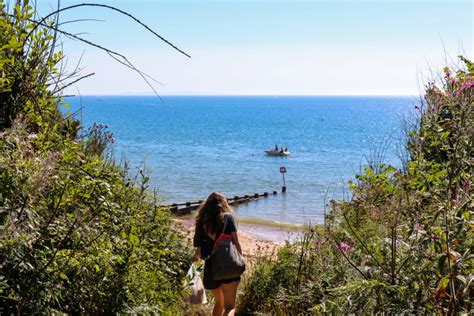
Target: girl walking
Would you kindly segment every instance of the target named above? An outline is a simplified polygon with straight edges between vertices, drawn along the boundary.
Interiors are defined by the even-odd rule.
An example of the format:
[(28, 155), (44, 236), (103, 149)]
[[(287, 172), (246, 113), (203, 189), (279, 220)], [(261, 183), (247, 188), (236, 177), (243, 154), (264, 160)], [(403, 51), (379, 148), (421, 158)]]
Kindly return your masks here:
[(230, 315), (234, 315), (237, 289), (240, 282), (240, 276), (228, 279), (215, 280), (212, 274), (212, 252), (214, 248), (214, 244), (221, 234), (231, 235), (238, 252), (242, 254), (241, 246), (238, 239), (236, 223), (226, 197), (222, 194), (217, 192), (212, 192), (201, 205), (197, 211), (195, 232), (193, 243), (196, 249), (193, 261), (201, 259), (205, 259), (203, 282), (205, 288), (211, 290), (215, 300), (215, 304), (213, 310), (213, 316)]

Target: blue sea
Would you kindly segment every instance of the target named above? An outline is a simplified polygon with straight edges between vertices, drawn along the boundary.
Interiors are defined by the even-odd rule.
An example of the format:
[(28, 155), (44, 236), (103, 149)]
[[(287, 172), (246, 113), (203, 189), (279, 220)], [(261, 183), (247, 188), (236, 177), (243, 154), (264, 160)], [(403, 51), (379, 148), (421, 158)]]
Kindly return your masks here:
[[(79, 110), (77, 117), (81, 119), (84, 126), (90, 126), (95, 122), (107, 125), (115, 137), (114, 151), (117, 161), (125, 157), (135, 169), (144, 165), (150, 176), (150, 186), (157, 190), (164, 203), (179, 203), (204, 199), (210, 192), (219, 191), (229, 196), (278, 191), (277, 195), (238, 206), (236, 212), (239, 218), (299, 224), (323, 222), (325, 206), (331, 199), (348, 198), (347, 181), (354, 177), (374, 154), (385, 148), (384, 162), (400, 166), (399, 152), (403, 149), (401, 138), (403, 128), (402, 119), (411, 114), (416, 97), (400, 97), (272, 96), (162, 96), (162, 100), (155, 96), (85, 96), (68, 98), (71, 113)], [(272, 148), (276, 145), (286, 147), (294, 154), (288, 157), (269, 157), (263, 151)], [(287, 191), (281, 195), (282, 177), (278, 169), (283, 166), (288, 170), (285, 176)]]

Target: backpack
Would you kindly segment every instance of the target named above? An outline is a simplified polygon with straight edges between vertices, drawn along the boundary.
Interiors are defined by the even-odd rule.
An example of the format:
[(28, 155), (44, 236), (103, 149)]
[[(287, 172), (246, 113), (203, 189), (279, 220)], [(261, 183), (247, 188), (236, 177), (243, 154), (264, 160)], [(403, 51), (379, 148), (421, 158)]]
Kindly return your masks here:
[(211, 257), (212, 267), (212, 276), (214, 280), (229, 279), (239, 277), (244, 272), (246, 267), (244, 258), (238, 251), (236, 247), (231, 234), (225, 234), (228, 220), (228, 216), (225, 213), (224, 218), (224, 225), (221, 233), (215, 242)]

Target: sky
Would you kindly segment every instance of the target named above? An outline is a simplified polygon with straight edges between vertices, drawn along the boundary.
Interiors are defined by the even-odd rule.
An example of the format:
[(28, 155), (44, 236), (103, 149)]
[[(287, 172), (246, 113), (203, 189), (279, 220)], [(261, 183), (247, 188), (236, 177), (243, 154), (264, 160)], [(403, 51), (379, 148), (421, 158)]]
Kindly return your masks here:
[[(194, 1), (126, 0), (104, 1), (97, 0), (93, 2), (112, 5), (130, 13), (192, 57), (184, 56), (154, 36), (132, 20), (113, 11), (101, 8), (80, 8), (62, 12), (60, 18), (63, 22), (79, 19), (91, 19), (95, 20), (62, 24), (62, 28), (124, 55), (138, 68), (156, 80), (153, 84), (160, 95), (418, 95), (424, 85), (442, 66), (455, 64), (458, 54), (473, 58), (473, 27), (474, 7), (472, 1), (390, 1), (386, 0), (370, 1), (341, 0), (325, 1)], [(73, 70), (80, 59), (83, 74), (96, 73), (91, 77), (83, 80), (70, 89), (67, 93), (87, 95), (110, 95), (153, 94), (152, 90), (138, 74), (118, 63), (101, 50), (64, 38), (63, 50), (68, 58), (68, 68)], [(41, 0), (37, 4), (40, 16), (49, 13), (57, 1)], [(62, 7), (85, 2), (81, 1), (61, 0)]]

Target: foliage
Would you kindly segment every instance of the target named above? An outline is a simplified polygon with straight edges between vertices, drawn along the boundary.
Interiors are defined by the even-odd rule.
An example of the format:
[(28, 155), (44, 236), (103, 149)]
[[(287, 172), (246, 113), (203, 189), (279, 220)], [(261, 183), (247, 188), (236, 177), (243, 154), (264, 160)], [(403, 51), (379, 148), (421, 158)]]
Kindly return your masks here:
[(249, 314), (257, 312), (268, 313), (274, 315), (293, 315), (309, 310), (325, 296), (330, 285), (341, 285), (354, 276), (349, 270), (350, 266), (341, 258), (345, 249), (338, 249), (333, 246), (333, 242), (327, 238), (327, 234), (323, 227), (311, 227), (302, 237), (299, 241), (293, 244), (288, 243), (278, 251), (276, 258), (271, 257), (259, 257), (255, 263), (250, 277), (244, 280), (241, 294), (238, 301), (240, 314)]
[(190, 254), (184, 239), (172, 229), (169, 211), (157, 206), (157, 196), (149, 192), (147, 187), (148, 177), (141, 172), (133, 177), (126, 166), (120, 167), (104, 155), (104, 151), (114, 139), (99, 124), (80, 136), (80, 124), (73, 118), (62, 114), (58, 107), (65, 103), (58, 92), (58, 83), (63, 81), (58, 65), (64, 56), (55, 50), (56, 33), (49, 27), (53, 21), (37, 27), (37, 23), (31, 22), (34, 12), (28, 1), (18, 1), (10, 14), (4, 2), (0, 0), (0, 72), (1, 76), (0, 95), (1, 112), (0, 157), (0, 305), (5, 313), (37, 313), (53, 309), (68, 313), (112, 313), (131, 310), (138, 306), (152, 306), (154, 311), (178, 310), (181, 305), (181, 283)]
[[(245, 285), (243, 310), (288, 314), (313, 313), (334, 313), (338, 314), (363, 313), (374, 314), (391, 313), (400, 314), (427, 313), (452, 314), (472, 312), (473, 275), (473, 195), (474, 89), (474, 67), (470, 61), (462, 57), (465, 66), (454, 73), (446, 67), (439, 84), (431, 83), (427, 85), (423, 102), (415, 107), (420, 112), (419, 122), (409, 135), (407, 145), (409, 157), (406, 168), (400, 169), (382, 164), (368, 167), (349, 184), (353, 195), (350, 201), (333, 201), (328, 224), (321, 237), (331, 241), (332, 256), (328, 249), (312, 248), (303, 259), (303, 264), (314, 268), (310, 274), (298, 272), (295, 277), (295, 265), (302, 260), (296, 255), (305, 242), (287, 246), (275, 261), (263, 260)], [(272, 299), (278, 299), (292, 310), (277, 310), (270, 303)], [(311, 296), (305, 288), (316, 289), (318, 285), (326, 289), (317, 296)], [(290, 304), (305, 297), (311, 306)], [(287, 280), (300, 279), (300, 288), (295, 289), (294, 283)], [(331, 273), (339, 267), (341, 274), (335, 279)], [(341, 253), (338, 260), (334, 261), (334, 253), (337, 249)], [(315, 268), (323, 262), (327, 262), (323, 269)], [(280, 265), (293, 268), (279, 270)], [(293, 255), (286, 258), (282, 253), (288, 253)], [(309, 231), (304, 238), (311, 236)]]

